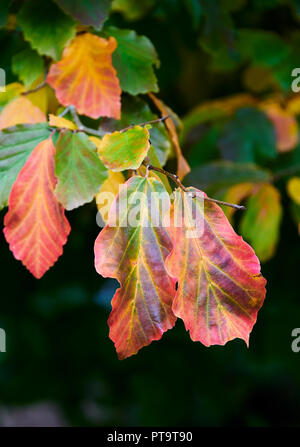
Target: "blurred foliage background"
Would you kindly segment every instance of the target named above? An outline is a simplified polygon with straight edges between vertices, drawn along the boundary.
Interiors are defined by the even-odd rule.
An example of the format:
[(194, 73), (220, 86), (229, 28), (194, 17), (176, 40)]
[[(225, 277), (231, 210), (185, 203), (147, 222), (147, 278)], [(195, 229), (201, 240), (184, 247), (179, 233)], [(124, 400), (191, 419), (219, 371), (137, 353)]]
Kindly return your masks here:
[[(161, 63), (157, 73), (160, 89), (159, 97), (182, 118), (181, 144), (192, 170), (185, 182), (202, 188), (215, 198), (231, 198), (233, 202), (245, 201), (248, 214), (229, 215), (235, 226), (254, 247), (262, 260), (262, 273), (268, 280), (267, 297), (251, 336), (249, 350), (240, 339), (229, 343), (224, 347), (205, 347), (190, 340), (181, 321), (158, 342), (153, 343), (136, 356), (120, 362), (108, 337), (107, 319), (110, 311), (110, 301), (117, 286), (117, 281), (102, 279), (95, 271), (93, 264), (93, 243), (99, 231), (96, 222), (96, 206), (88, 205), (68, 214), (72, 229), (64, 255), (42, 280), (36, 281), (12, 256), (3, 236), (0, 251), (2, 283), (1, 294), (0, 325), (7, 333), (7, 353), (0, 353), (0, 425), (78, 425), (261, 426), (300, 425), (300, 355), (291, 350), (292, 329), (300, 326), (298, 271), (299, 267), (299, 248), (300, 196), (298, 178), (300, 174), (299, 118), (300, 100), (292, 90), (292, 70), (300, 65), (300, 4), (298, 0), (113, 0), (114, 13), (109, 17), (109, 24), (131, 29), (150, 38), (158, 53)], [(14, 21), (13, 10), (7, 20), (5, 9), (8, 2), (1, 2), (0, 30), (1, 67), (6, 70), (8, 83), (18, 80), (11, 70), (11, 59), (20, 49), (18, 28), (10, 29), (9, 23)], [(170, 160), (167, 168), (174, 170), (174, 161)]]

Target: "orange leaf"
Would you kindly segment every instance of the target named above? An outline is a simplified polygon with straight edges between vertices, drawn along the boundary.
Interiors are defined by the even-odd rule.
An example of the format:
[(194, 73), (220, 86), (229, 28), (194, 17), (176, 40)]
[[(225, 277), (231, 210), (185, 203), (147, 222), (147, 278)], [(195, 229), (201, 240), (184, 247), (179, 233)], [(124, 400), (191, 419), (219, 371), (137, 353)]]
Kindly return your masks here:
[(41, 278), (44, 274), (56, 261), (61, 254), (68, 235), (70, 231), (70, 226), (65, 216), (63, 207), (57, 201), (54, 192), (56, 181), (54, 174), (54, 164), (55, 148), (50, 137), (37, 145), (21, 170), (12, 188), (9, 198), (9, 209), (4, 220), (4, 235), (16, 259), (21, 260), (24, 266), (37, 278)]
[(7, 104), (2, 111), (0, 115), (0, 130), (18, 124), (30, 124), (42, 122), (46, 122), (46, 117), (44, 113), (27, 98), (24, 96), (20, 96)]
[(298, 126), (296, 118), (290, 113), (286, 110), (282, 108), (278, 104), (274, 103), (268, 103), (262, 106), (262, 108), (266, 114), (273, 123), (275, 129), (277, 145), (278, 152), (286, 152), (291, 150), (297, 145), (298, 141)]
[(121, 91), (115, 69), (112, 64), (112, 54), (117, 45), (116, 41), (112, 36), (108, 40), (89, 33), (78, 35), (64, 51), (61, 60), (51, 66), (47, 79), (47, 81), (55, 90), (58, 100), (65, 106), (74, 105), (79, 113), (89, 116), (96, 119), (101, 116), (105, 116), (120, 119), (121, 109), (121, 104), (120, 99)]
[[(164, 121), (168, 130), (174, 147), (177, 158), (177, 175), (181, 180), (189, 173), (191, 169), (183, 155), (181, 149), (177, 133), (176, 128), (173, 121), (171, 117)], [(150, 97), (156, 106), (160, 111), (162, 116), (168, 115), (168, 111), (164, 103), (160, 100), (153, 94), (149, 93)]]
[[(178, 280), (178, 286), (172, 308), (175, 315), (183, 319), (186, 329), (190, 331), (192, 341), (200, 341), (206, 346), (217, 344), (222, 345), (235, 338), (242, 338), (248, 345), (249, 335), (256, 320), (258, 311), (262, 305), (265, 297), (265, 280), (260, 273), (260, 264), (252, 248), (237, 235), (229, 223), (220, 207), (213, 203), (197, 198), (191, 200), (187, 194), (176, 189), (174, 202), (171, 209), (171, 223), (170, 230), (174, 247), (166, 262), (168, 273)], [(194, 188), (188, 188), (193, 193), (205, 195)], [(198, 230), (192, 220), (199, 225)]]

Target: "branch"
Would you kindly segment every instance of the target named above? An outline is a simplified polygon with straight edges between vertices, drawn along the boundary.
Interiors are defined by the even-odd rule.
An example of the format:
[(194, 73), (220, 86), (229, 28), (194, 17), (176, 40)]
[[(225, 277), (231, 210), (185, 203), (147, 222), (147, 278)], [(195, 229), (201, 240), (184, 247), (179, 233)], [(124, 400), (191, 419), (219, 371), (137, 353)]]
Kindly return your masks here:
[[(148, 171), (152, 170), (161, 173), (165, 175), (174, 181), (184, 192), (189, 193), (190, 193), (189, 189), (184, 186), (181, 182), (179, 178), (176, 174), (173, 174), (161, 168), (153, 166), (150, 164), (148, 164), (149, 159), (147, 157), (143, 163), (146, 167)], [(222, 205), (231, 207), (238, 210), (243, 210), (247, 209), (244, 206), (230, 203), (211, 198), (207, 197), (204, 197), (204, 200)], [(197, 194), (198, 193), (193, 193), (193, 198), (195, 198)]]
[(34, 88), (27, 91), (21, 93), (21, 95), (25, 96), (29, 94), (34, 93), (46, 86), (46, 80), (43, 81), (43, 82)]
[(126, 131), (136, 126), (141, 126), (141, 127), (145, 126), (149, 124), (153, 124), (157, 123), (162, 122), (170, 117), (170, 115), (167, 115), (160, 118), (145, 122), (138, 124), (133, 124), (125, 128), (120, 130), (121, 133)]
[(72, 115), (74, 122), (76, 125), (78, 129), (78, 131), (82, 131), (96, 136), (102, 137), (108, 132), (105, 132), (101, 130), (97, 130), (84, 126), (80, 120), (76, 110), (75, 106), (72, 105), (68, 107), (68, 111), (70, 111)]

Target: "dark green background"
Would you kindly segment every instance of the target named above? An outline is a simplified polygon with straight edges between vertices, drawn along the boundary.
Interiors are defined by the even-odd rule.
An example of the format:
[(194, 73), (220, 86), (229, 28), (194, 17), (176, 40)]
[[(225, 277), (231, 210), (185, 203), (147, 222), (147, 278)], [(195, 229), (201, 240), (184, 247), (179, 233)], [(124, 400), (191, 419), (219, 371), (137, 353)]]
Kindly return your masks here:
[[(0, 425), (9, 424), (22, 425), (27, 422), (22, 411), (30, 407), (29, 423), (36, 423), (37, 405), (44, 403), (51, 413), (39, 417), (43, 424), (53, 424), (53, 413), (57, 416), (56, 425), (168, 425), (221, 426), (244, 425), (251, 426), (300, 425), (300, 355), (291, 351), (292, 329), (300, 326), (299, 261), (299, 238), (296, 227), (289, 216), (283, 181), (280, 185), (285, 211), (279, 244), (275, 258), (262, 265), (262, 273), (267, 279), (267, 297), (251, 336), (249, 350), (241, 340), (232, 341), (225, 346), (207, 348), (191, 341), (181, 321), (158, 342), (154, 342), (136, 355), (124, 361), (118, 360), (112, 343), (109, 339), (107, 321), (110, 309), (110, 301), (117, 284), (115, 280), (104, 280), (95, 272), (93, 264), (93, 244), (99, 230), (96, 224), (96, 209), (92, 204), (68, 213), (72, 231), (62, 257), (43, 279), (36, 281), (13, 257), (3, 237), (0, 245), (1, 275), (0, 326), (7, 332), (7, 353), (0, 353)], [(240, 66), (233, 70), (213, 72), (209, 67), (210, 56), (199, 47), (197, 40), (203, 31), (196, 19), (197, 8), (190, 13), (184, 1), (164, 1), (135, 23), (128, 23), (117, 13), (111, 21), (118, 25), (134, 29), (150, 38), (156, 47), (161, 60), (161, 68), (158, 72), (162, 100), (172, 106), (181, 117), (201, 101), (243, 91)], [(278, 35), (300, 28), (294, 12), (298, 2), (262, 1), (250, 1), (233, 14), (235, 26), (239, 25), (275, 31)], [(2, 66), (8, 65), (19, 36), (0, 31)], [(22, 413), (15, 413), (20, 406)]]

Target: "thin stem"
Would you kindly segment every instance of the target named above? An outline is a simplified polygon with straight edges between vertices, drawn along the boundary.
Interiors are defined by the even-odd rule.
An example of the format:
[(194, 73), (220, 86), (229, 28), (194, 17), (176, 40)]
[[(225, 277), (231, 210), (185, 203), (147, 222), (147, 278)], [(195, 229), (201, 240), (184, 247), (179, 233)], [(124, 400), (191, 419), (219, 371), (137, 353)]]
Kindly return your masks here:
[(21, 95), (25, 96), (29, 94), (37, 92), (37, 91), (46, 86), (46, 80), (43, 81), (43, 82), (34, 88), (27, 91), (21, 93)]
[[(190, 193), (189, 189), (184, 186), (181, 182), (179, 178), (176, 174), (173, 174), (161, 168), (153, 166), (149, 164), (148, 163), (148, 159), (142, 163), (146, 166), (149, 171), (152, 170), (161, 173), (165, 175), (174, 181), (184, 192), (189, 193)], [(244, 206), (230, 203), (222, 201), (208, 197), (204, 197), (203, 196), (204, 200), (222, 205), (231, 207), (235, 209), (241, 210), (245, 210), (246, 209)], [(193, 192), (193, 198), (195, 198), (197, 194), (196, 192)]]
[(102, 137), (107, 133), (101, 130), (97, 130), (84, 126), (80, 120), (76, 110), (75, 106), (71, 105), (70, 107), (69, 105), (69, 111), (71, 112), (74, 122), (78, 129), (78, 131), (82, 131), (96, 136)]
[(126, 131), (138, 125), (142, 127), (147, 125), (149, 124), (153, 124), (157, 123), (162, 122), (170, 117), (170, 115), (167, 115), (160, 118), (145, 122), (138, 124), (133, 124), (127, 127), (120, 130), (121, 133)]

